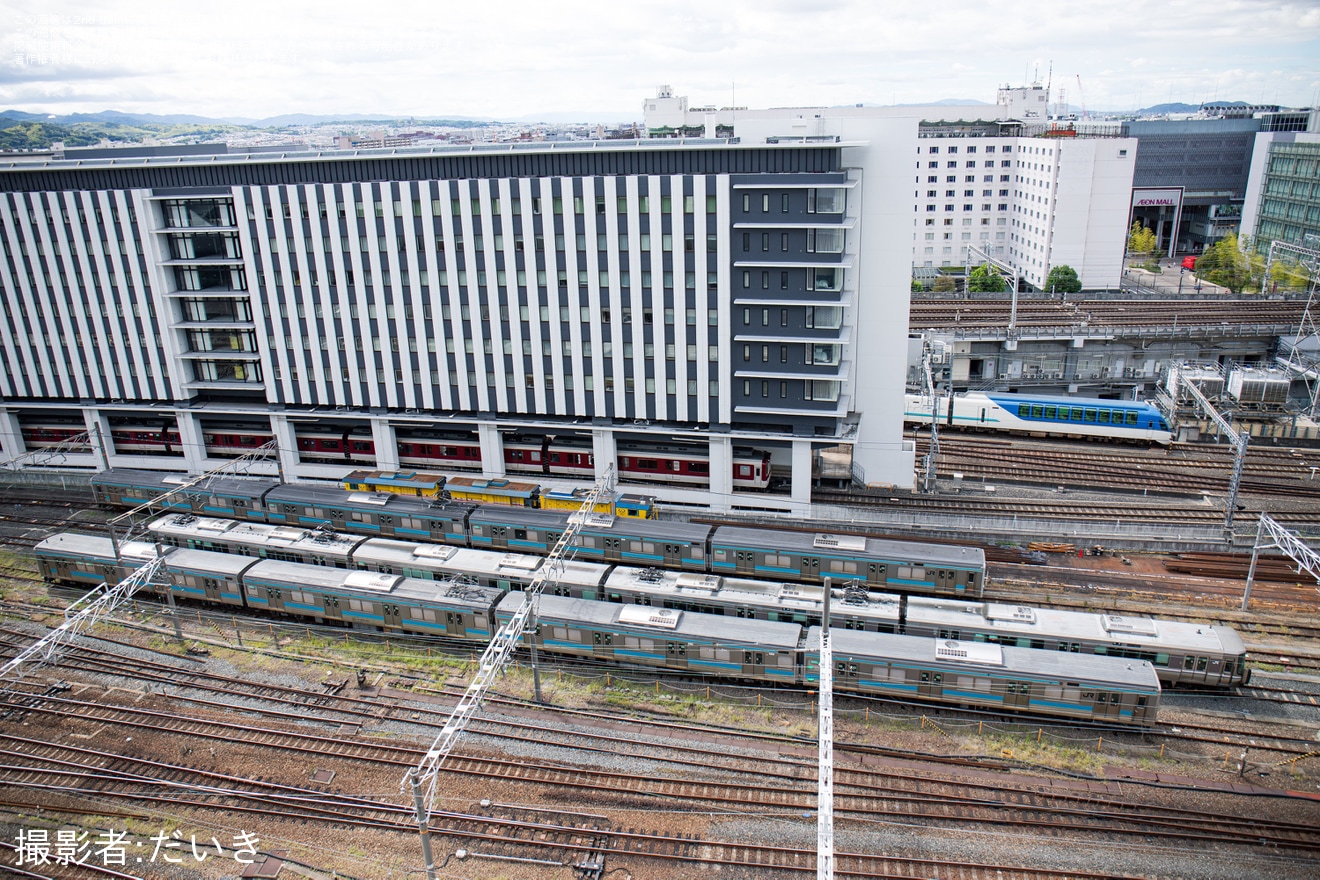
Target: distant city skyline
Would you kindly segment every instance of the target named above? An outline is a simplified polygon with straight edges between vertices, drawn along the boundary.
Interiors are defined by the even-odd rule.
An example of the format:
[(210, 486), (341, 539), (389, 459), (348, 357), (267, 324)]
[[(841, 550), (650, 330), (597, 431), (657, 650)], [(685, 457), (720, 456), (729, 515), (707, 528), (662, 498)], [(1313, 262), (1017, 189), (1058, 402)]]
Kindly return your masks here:
[(1310, 107), (1320, 103), (1320, 8), (1313, 3), (1234, 0), (1212, 7), (1190, 0), (1172, 0), (1152, 8), (1083, 1), (1063, 7), (1025, 0), (992, 3), (949, 0), (934, 7), (909, 8), (851, 0), (777, 0), (616, 4), (579, 0), (554, 4), (508, 3), (463, 4), (377, 3), (366, 18), (361, 8), (303, 0), (272, 5), (237, 0), (222, 7), (153, 9), (120, 0), (80, 4), (8, 0), (0, 11), (0, 108), (55, 114), (105, 111), (257, 118), (297, 113), (607, 122), (641, 120), (641, 104), (663, 82), (698, 104), (765, 106), (929, 103), (945, 98), (992, 102), (997, 86), (1052, 80), (1052, 102), (1065, 90), (1069, 105), (1091, 109), (1135, 109), (1163, 103), (1230, 100)]

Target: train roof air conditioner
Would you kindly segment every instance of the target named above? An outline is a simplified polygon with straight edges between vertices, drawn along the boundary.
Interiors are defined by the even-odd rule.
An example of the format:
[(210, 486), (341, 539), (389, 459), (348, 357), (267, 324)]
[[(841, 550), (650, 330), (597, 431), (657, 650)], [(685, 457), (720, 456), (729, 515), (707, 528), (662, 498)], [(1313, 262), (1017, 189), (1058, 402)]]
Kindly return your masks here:
[(813, 549), (839, 549), (860, 552), (866, 549), (866, 538), (862, 536), (841, 535), (818, 533), (813, 540)]

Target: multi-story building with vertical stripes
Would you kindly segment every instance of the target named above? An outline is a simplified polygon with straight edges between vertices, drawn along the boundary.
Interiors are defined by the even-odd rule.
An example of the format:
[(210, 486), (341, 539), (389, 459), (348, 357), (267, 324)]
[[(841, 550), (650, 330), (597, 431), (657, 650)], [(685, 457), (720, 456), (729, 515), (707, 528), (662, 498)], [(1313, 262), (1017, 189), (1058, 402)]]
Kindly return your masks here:
[[(499, 145), (318, 153), (229, 153), (223, 148), (74, 151), (44, 156), (9, 156), (0, 165), (0, 234), (4, 313), (0, 328), (0, 457), (10, 458), (56, 435), (58, 426), (98, 427), (111, 465), (202, 471), (265, 436), (277, 438), (286, 475), (335, 479), (351, 466), (416, 467), (415, 450), (465, 443), (474, 450), (461, 465), (494, 477), (512, 475), (512, 440), (581, 449), (592, 471), (674, 450), (706, 459), (710, 484), (671, 485), (661, 472), (647, 490), (675, 501), (734, 508), (806, 511), (814, 450), (848, 446), (865, 481), (911, 485), (914, 451), (901, 439), (908, 268), (897, 199), (909, 170), (889, 165), (885, 144), (831, 138), (753, 145), (711, 140)], [(775, 486), (762, 490), (738, 466), (765, 453), (775, 466)], [(342, 437), (343, 461), (312, 438)], [(166, 441), (138, 448), (132, 435), (154, 432)], [(97, 454), (70, 459), (91, 466)]]

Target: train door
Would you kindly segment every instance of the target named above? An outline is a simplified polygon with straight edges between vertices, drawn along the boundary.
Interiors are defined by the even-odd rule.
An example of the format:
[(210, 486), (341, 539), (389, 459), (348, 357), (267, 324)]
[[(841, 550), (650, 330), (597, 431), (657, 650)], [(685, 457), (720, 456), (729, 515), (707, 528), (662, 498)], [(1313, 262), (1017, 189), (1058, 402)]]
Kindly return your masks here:
[(804, 579), (810, 579), (814, 580), (819, 578), (820, 565), (820, 561), (819, 557), (812, 557), (803, 555), (800, 559), (800, 572)]
[(666, 643), (666, 666), (671, 668), (688, 669), (687, 654), (687, 647), (686, 643), (677, 641), (670, 641)]
[(214, 602), (223, 602), (222, 593), (225, 593), (226, 588), (223, 582), (214, 578), (202, 578), (202, 584), (207, 600)]
[(918, 696), (935, 699), (942, 696), (942, 687), (943, 673), (926, 670), (922, 670), (920, 674)]
[(739, 573), (746, 573), (750, 574), (755, 572), (755, 551), (736, 551), (736, 568)]
[(376, 519), (380, 535), (386, 537), (395, 537), (396, 533), (395, 529), (396, 517), (391, 514), (377, 514)]
[(446, 634), (458, 637), (462, 637), (466, 635), (467, 625), (463, 612), (447, 611), (445, 612)]
[(593, 631), (593, 655), (597, 657), (608, 659), (612, 659), (613, 655), (613, 634), (608, 632)]
[(1097, 719), (1114, 720), (1119, 718), (1123, 694), (1107, 692), (1096, 692), (1092, 710), (1092, 717)]
[(867, 570), (867, 583), (872, 586), (883, 587), (887, 580), (887, 567), (885, 564), (869, 563)]
[(765, 660), (765, 656), (764, 652), (757, 650), (744, 650), (742, 667), (744, 675), (750, 677), (764, 677)]
[(381, 608), (382, 612), (383, 624), (385, 627), (398, 628), (402, 626), (402, 615), (400, 605), (389, 603), (382, 603)]
[(1007, 681), (1005, 687), (1004, 708), (1025, 710), (1029, 709), (1030, 700), (1031, 684), (1027, 682)]
[(322, 595), (322, 602), (325, 620), (342, 621), (342, 615), (340, 611), (340, 600), (338, 596)]
[(683, 549), (682, 545), (674, 543), (666, 543), (663, 545), (664, 551), (664, 558), (666, 567), (680, 567), (683, 555)]

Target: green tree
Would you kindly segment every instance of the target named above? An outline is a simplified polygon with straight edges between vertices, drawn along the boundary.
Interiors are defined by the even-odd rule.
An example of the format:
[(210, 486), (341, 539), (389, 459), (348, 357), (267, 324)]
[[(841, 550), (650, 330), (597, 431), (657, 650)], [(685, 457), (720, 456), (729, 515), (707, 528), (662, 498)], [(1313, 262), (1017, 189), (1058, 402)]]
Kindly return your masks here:
[(1256, 287), (1261, 283), (1264, 272), (1264, 258), (1252, 248), (1249, 241), (1240, 242), (1237, 236), (1230, 233), (1218, 242), (1208, 247), (1197, 261), (1195, 271), (1201, 279), (1226, 288), (1236, 295), (1249, 287)]
[(973, 269), (968, 277), (967, 290), (974, 292), (1000, 292), (1008, 290), (1008, 285), (996, 268), (987, 263), (980, 265)]
[(1074, 293), (1082, 291), (1082, 285), (1076, 271), (1064, 263), (1051, 269), (1044, 284), (1044, 289), (1051, 292), (1066, 293)]
[(910, 290), (914, 293), (918, 293), (922, 292), (926, 289), (920, 280), (913, 278), (911, 282)]
[(952, 276), (941, 274), (935, 279), (932, 288), (934, 292), (947, 293), (956, 291), (957, 287), (956, 281)]
[(1140, 221), (1135, 221), (1130, 231), (1128, 242), (1128, 251), (1133, 255), (1148, 260), (1155, 251), (1157, 246), (1157, 240), (1154, 231), (1142, 226)]

